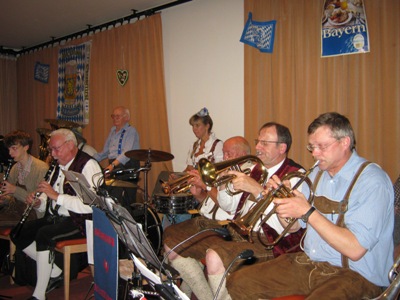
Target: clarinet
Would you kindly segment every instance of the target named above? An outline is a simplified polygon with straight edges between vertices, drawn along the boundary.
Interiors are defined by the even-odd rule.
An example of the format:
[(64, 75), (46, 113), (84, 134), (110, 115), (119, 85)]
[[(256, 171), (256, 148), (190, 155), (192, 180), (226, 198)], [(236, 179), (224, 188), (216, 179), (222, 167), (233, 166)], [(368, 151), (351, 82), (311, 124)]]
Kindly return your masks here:
[[(3, 182), (6, 181), (10, 173), (11, 169), (13, 165), (13, 159), (9, 159), (8, 161), (8, 165), (6, 170), (3, 176)], [(0, 195), (3, 194), (2, 190), (1, 192), (0, 190)]]
[[(18, 224), (13, 229), (11, 234), (13, 239), (17, 238), (19, 236), (20, 232), (30, 213), (33, 208), (37, 198), (43, 193), (37, 191), (32, 202), (28, 205), (23, 213), (21, 218)], [(50, 177), (57, 165), (57, 161), (53, 160), (44, 178), (44, 180), (48, 182), (50, 179)]]

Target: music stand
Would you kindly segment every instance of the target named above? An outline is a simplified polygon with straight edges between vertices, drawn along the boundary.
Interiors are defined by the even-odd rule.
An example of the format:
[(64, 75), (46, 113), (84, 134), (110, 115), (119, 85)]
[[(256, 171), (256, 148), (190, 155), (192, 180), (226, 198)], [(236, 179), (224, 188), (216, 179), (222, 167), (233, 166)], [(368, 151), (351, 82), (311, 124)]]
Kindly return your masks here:
[(90, 185), (83, 174), (72, 171), (62, 170), (68, 183), (69, 183), (76, 193), (78, 197), (80, 197), (85, 204), (90, 205), (97, 204), (98, 202), (99, 197), (90, 189), (91, 187)]
[[(177, 299), (189, 300), (188, 298), (172, 281), (167, 284), (161, 281), (161, 277), (152, 272), (139, 258), (143, 259), (145, 263), (157, 270), (164, 270), (166, 269), (161, 267), (161, 263), (142, 229), (141, 224), (138, 224), (129, 213), (125, 207), (105, 199), (101, 199), (109, 211), (105, 213), (109, 218), (120, 239), (126, 246), (130, 250), (130, 254), (135, 266), (140, 272), (141, 275), (147, 279), (147, 281), (152, 288), (162, 294), (163, 297), (168, 300)], [(167, 276), (171, 276), (168, 273)]]

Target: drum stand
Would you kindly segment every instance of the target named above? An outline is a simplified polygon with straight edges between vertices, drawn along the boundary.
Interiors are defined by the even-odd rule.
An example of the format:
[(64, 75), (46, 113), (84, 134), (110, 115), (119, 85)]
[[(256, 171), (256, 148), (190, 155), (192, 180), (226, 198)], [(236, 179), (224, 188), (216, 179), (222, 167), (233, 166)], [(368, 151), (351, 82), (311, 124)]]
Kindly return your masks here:
[(151, 169), (151, 163), (150, 159), (148, 159), (143, 167), (140, 167), (138, 171), (143, 171), (144, 175), (144, 203), (143, 207), (144, 211), (144, 225), (143, 223), (144, 228), (144, 232), (146, 235), (147, 237), (148, 231), (148, 210), (149, 204), (148, 185), (148, 173)]

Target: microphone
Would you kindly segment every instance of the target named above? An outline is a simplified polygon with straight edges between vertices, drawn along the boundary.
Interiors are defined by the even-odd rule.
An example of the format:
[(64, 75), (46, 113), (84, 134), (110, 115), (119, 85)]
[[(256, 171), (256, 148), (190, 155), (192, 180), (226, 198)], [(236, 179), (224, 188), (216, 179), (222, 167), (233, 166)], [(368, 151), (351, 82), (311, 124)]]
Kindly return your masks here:
[(243, 251), (237, 256), (241, 259), (247, 259), (253, 257), (254, 253), (254, 251), (250, 249), (247, 249)]
[(254, 251), (250, 249), (247, 249), (243, 251), (236, 256), (229, 265), (227, 269), (225, 271), (219, 285), (215, 295), (214, 296), (213, 300), (216, 300), (218, 297), (218, 295), (222, 286), (223, 282), (225, 279), (229, 271), (232, 267), (235, 262), (239, 259), (247, 259), (251, 258), (254, 254)]
[[(176, 245), (165, 254), (160, 266), (159, 272), (160, 278), (161, 283), (162, 281), (162, 287), (158, 287), (159, 291), (163, 291), (172, 289), (172, 277), (170, 272), (164, 266), (164, 264), (169, 255), (179, 247), (187, 242), (192, 239), (205, 232), (209, 231), (213, 231), (217, 233), (223, 237), (225, 239), (231, 238), (231, 236), (227, 228), (219, 227), (221, 228), (210, 228), (202, 230), (187, 238), (181, 242)], [(167, 283), (163, 282), (162, 277), (162, 270), (164, 270), (167, 277), (168, 281)], [(168, 299), (178, 299), (176, 298), (165, 298)], [(168, 296), (170, 296), (170, 293), (168, 293)], [(157, 289), (157, 284), (156, 287)]]

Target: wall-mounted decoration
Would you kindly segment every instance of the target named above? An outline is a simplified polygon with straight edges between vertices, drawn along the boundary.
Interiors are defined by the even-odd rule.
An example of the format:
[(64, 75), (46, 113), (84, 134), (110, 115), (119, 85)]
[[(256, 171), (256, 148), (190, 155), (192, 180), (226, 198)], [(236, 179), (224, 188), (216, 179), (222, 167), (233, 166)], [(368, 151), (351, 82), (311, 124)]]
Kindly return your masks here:
[(258, 49), (262, 52), (271, 53), (273, 52), (274, 40), (276, 21), (274, 20), (261, 22), (252, 20), (252, 14), (253, 13), (249, 12), (248, 19), (245, 25), (240, 41)]
[(117, 70), (117, 74), (116, 72), (118, 83), (122, 86), (124, 86), (126, 83), (129, 77), (129, 73), (128, 70)]
[(34, 70), (34, 79), (36, 80), (44, 83), (48, 83), (49, 77), (49, 64), (43, 64), (39, 62), (36, 62)]
[(57, 118), (74, 122), (85, 125), (89, 123), (89, 67), (91, 42), (87, 42), (79, 45), (62, 48), (59, 50), (58, 67), (58, 95)]
[(322, 19), (321, 50), (323, 58), (324, 57), (353, 54), (362, 53), (366, 53), (370, 51), (368, 32), (366, 16), (362, 0), (324, 0)]

